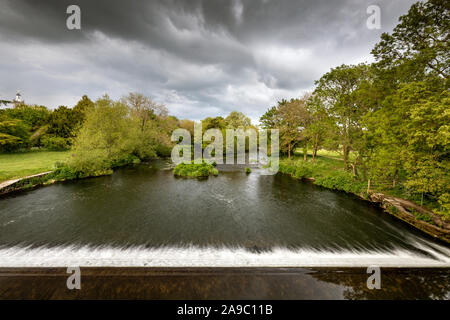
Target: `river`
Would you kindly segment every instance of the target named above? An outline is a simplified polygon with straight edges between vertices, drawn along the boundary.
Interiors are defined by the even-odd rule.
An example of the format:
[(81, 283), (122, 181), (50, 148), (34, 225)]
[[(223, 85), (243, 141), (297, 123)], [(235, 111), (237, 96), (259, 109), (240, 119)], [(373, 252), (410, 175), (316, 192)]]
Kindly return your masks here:
[(119, 169), (113, 175), (60, 183), (0, 198), (0, 268), (85, 266), (92, 267), (340, 267), (366, 267), (373, 265), (384, 267), (422, 268), (427, 267), (439, 268), (445, 275), (444, 284), (449, 291), (450, 250), (447, 245), (436, 241), (386, 213), (376, 206), (351, 195), (326, 189), (279, 174), (273, 176), (260, 174), (263, 169), (255, 169), (247, 176), (242, 167), (220, 168), (220, 175), (203, 180), (176, 178), (163, 160)]

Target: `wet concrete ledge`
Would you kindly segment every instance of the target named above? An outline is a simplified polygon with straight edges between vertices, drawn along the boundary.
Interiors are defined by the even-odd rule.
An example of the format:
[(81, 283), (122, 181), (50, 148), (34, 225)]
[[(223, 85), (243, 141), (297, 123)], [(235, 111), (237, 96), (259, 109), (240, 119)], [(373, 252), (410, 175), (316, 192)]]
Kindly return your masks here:
[(20, 178), (4, 181), (0, 183), (0, 195), (6, 194), (11, 192), (18, 191), (23, 189), (22, 185), (25, 184), (29, 184), (27, 183), (33, 184), (33, 180), (37, 178), (41, 178), (46, 176), (53, 172), (54, 171), (48, 171), (46, 172), (45, 172)]
[(0, 299), (189, 299), (399, 299), (450, 299), (450, 268), (381, 268), (381, 289), (367, 289), (368, 274), (366, 268), (141, 268), (81, 267), (81, 290), (69, 290), (66, 285), (67, 280), (70, 275), (65, 268), (0, 268)]

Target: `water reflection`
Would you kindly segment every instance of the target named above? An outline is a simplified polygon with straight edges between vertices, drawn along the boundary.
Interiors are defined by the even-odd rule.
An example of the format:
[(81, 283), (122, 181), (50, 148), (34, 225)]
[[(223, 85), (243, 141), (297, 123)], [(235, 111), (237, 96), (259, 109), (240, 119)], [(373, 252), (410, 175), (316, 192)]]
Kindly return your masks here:
[(446, 299), (450, 298), (450, 274), (448, 270), (440, 269), (396, 269), (382, 268), (381, 290), (369, 290), (366, 286), (367, 275), (365, 269), (357, 268), (174, 268), (82, 268), (83, 281), (82, 290), (68, 290), (64, 284), (67, 278), (66, 270), (62, 268), (41, 268), (37, 269), (0, 269), (0, 299), (172, 299)]

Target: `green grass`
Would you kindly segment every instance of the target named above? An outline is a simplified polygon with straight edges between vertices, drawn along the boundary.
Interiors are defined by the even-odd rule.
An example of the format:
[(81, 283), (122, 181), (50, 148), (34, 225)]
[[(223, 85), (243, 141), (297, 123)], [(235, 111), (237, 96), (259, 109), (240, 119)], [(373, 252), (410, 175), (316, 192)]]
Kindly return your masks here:
[[(331, 152), (323, 150), (324, 151), (320, 150), (316, 156), (314, 165), (312, 165), (312, 155), (308, 153), (307, 163), (313, 167), (313, 172), (315, 176), (325, 176), (331, 171), (344, 170), (344, 163), (341, 156), (338, 153), (334, 154)], [(296, 152), (294, 157), (291, 157), (291, 161), (284, 157), (281, 161), (286, 163), (286, 164), (290, 162), (295, 163), (297, 162), (303, 164), (303, 154), (300, 152)]]
[(344, 169), (344, 162), (340, 159), (336, 157), (330, 157), (330, 153), (326, 155), (317, 155), (314, 164), (312, 162), (312, 156), (308, 156), (308, 160), (306, 163), (303, 159), (303, 155), (293, 157), (290, 159), (281, 159), (279, 165), (279, 171), (283, 173), (288, 174), (297, 179), (308, 178), (313, 178), (315, 179), (314, 183), (330, 189), (340, 190), (358, 195), (360, 195), (364, 188), (364, 183), (353, 177), (352, 174)]
[(59, 161), (65, 161), (68, 157), (71, 151), (33, 151), (35, 152), (18, 153), (4, 154), (0, 154), (0, 182), (11, 179), (18, 178), (43, 172), (49, 171), (54, 169), (54, 164)]
[[(343, 161), (343, 155), (341, 151), (320, 150), (317, 151), (317, 156), (319, 156), (323, 158), (328, 158), (335, 159), (341, 161)], [(295, 156), (303, 157), (303, 155), (302, 148), (297, 148), (294, 152)], [(355, 152), (350, 152), (349, 155), (349, 161), (353, 161), (356, 156)], [(308, 158), (312, 158), (312, 150), (308, 150)]]

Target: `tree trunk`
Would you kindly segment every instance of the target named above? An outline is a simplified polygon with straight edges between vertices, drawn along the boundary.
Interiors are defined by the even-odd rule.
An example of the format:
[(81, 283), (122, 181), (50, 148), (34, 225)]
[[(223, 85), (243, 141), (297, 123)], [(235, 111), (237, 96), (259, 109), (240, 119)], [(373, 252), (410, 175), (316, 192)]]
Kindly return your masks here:
[(398, 177), (398, 170), (396, 170), (394, 174), (393, 184), (393, 188), (397, 187), (396, 186), (396, 184)]
[(344, 165), (346, 170), (348, 169), (348, 151), (349, 153), (348, 147), (344, 145), (343, 148)]
[(312, 163), (315, 163), (315, 158), (317, 153), (318, 145), (319, 137), (318, 139), (318, 134), (316, 134), (314, 138), (313, 148)]
[(353, 175), (354, 178), (356, 175), (356, 165), (353, 163), (351, 163)]
[(306, 141), (303, 149), (304, 161), (307, 161), (307, 143)]
[(291, 144), (288, 144), (288, 159), (292, 158), (291, 157)]

